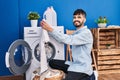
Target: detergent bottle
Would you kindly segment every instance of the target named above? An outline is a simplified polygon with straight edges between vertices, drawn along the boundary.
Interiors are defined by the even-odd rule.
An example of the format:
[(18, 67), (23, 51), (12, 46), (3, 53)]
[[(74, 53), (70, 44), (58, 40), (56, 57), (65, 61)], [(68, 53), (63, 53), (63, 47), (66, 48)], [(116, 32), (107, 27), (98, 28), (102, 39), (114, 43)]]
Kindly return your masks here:
[(48, 7), (46, 11), (45, 11), (43, 15), (43, 19), (50, 25), (53, 27), (57, 26), (57, 18), (56, 13), (52, 6), (50, 7)]
[(49, 7), (51, 8), (52, 14), (52, 26), (57, 26), (57, 15), (55, 10), (54, 10), (53, 6)]
[(43, 15), (43, 19), (50, 25), (52, 25), (52, 15), (50, 7), (48, 7), (44, 13)]

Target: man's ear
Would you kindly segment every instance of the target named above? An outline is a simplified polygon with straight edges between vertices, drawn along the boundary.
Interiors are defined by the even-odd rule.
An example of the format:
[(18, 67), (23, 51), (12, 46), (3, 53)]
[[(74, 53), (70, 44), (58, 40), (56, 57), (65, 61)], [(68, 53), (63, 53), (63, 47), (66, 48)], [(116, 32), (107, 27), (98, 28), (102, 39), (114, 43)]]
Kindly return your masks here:
[(86, 19), (84, 19), (84, 24), (86, 21)]

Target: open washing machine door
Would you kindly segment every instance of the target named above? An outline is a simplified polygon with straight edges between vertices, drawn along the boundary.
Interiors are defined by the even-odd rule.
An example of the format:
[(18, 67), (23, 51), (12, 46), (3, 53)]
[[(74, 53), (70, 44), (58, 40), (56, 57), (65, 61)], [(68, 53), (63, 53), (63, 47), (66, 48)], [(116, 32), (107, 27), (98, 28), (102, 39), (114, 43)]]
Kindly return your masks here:
[(26, 41), (19, 39), (15, 41), (10, 45), (10, 46), (8, 50), (8, 52), (6, 52), (5, 60), (6, 64), (6, 67), (9, 68), (10, 72), (14, 74), (15, 75), (19, 75), (25, 73), (29, 67), (31, 63), (32, 57), (32, 51), (29, 45)]

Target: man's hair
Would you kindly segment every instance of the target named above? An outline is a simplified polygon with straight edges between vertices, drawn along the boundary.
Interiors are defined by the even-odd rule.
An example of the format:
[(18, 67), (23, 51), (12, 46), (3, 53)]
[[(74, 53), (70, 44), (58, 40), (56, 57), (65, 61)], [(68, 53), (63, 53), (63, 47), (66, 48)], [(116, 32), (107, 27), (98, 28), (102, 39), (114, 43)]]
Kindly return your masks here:
[(74, 11), (73, 15), (80, 15), (81, 14), (85, 16), (86, 19), (86, 12), (82, 9), (78, 9)]

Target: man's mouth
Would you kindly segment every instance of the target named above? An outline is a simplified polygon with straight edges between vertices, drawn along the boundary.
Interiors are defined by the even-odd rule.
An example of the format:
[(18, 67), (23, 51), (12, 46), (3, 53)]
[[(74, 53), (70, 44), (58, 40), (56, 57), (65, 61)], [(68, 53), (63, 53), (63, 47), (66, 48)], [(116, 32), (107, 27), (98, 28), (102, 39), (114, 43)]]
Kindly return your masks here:
[(80, 23), (80, 21), (74, 21), (74, 23)]

